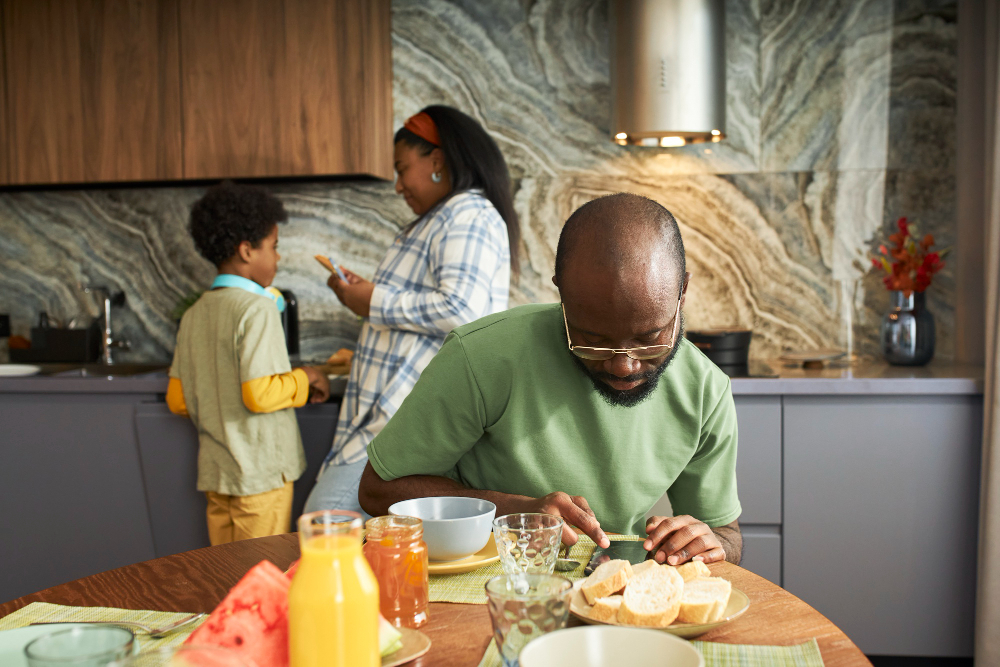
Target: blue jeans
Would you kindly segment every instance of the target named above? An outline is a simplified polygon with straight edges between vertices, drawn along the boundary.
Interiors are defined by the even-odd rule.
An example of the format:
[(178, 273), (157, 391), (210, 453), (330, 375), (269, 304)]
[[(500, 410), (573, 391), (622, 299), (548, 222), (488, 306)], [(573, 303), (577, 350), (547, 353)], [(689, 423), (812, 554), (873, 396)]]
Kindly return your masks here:
[(365, 520), (371, 518), (361, 507), (358, 500), (358, 494), (361, 475), (367, 463), (367, 458), (357, 463), (342, 465), (329, 465), (321, 475), (309, 495), (304, 508), (304, 512), (310, 512), (325, 509), (333, 509), (350, 510), (360, 513)]

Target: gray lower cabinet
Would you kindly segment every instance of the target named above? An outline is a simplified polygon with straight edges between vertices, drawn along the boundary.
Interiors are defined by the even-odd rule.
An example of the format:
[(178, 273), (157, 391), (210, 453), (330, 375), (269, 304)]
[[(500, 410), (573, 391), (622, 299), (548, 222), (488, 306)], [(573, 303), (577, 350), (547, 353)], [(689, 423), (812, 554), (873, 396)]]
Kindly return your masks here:
[(830, 618), (868, 655), (972, 656), (982, 407), (982, 396), (786, 396), (784, 400), (784, 439), (785, 501), (783, 547), (784, 587)]
[(154, 544), (145, 497), (133, 416), (136, 403), (144, 398), (136, 395), (35, 394), (4, 394), (0, 406), (0, 446), (4, 459), (0, 479), (0, 603), (71, 580), (154, 557)]
[[(206, 502), (204, 495), (196, 490), (198, 441), (196, 430), (189, 419), (173, 415), (163, 402), (148, 402), (135, 406), (135, 427), (141, 459), (142, 474), (157, 557), (203, 547), (209, 545), (205, 518)], [(298, 516), (314, 483), (321, 464), (331, 447), (339, 409), (338, 402), (300, 407), (296, 412), (307, 460), (307, 470), (296, 483), (293, 504), (293, 518)]]

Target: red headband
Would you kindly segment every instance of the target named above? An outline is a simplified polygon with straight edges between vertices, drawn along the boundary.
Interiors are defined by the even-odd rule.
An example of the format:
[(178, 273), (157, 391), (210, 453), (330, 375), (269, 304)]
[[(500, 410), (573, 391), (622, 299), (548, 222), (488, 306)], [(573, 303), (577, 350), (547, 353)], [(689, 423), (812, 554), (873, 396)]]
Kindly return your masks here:
[(436, 146), (440, 146), (441, 142), (438, 130), (432, 118), (426, 112), (422, 112), (410, 117), (404, 124), (404, 128), (421, 138)]

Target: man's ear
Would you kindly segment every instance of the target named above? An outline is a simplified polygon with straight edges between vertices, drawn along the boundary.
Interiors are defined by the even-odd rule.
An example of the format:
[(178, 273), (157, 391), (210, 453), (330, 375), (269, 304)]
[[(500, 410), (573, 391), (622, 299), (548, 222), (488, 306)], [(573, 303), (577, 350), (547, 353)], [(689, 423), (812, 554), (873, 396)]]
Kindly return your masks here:
[(248, 241), (241, 241), (237, 249), (237, 254), (244, 263), (249, 263), (251, 260), (251, 251), (253, 248), (252, 244)]
[(555, 275), (553, 275), (551, 279), (554, 286), (556, 286), (557, 290), (559, 288), (559, 284)]
[(686, 293), (690, 284), (691, 274), (690, 272), (686, 272), (685, 274), (681, 300), (681, 307), (682, 309), (686, 300)]

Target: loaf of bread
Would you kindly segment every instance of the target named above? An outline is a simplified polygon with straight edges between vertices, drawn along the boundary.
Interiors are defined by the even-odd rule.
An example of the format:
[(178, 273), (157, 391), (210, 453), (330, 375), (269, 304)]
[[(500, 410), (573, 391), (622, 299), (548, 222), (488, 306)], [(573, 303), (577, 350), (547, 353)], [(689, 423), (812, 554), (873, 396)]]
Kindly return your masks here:
[(598, 566), (581, 587), (581, 590), (589, 605), (593, 605), (598, 598), (610, 596), (626, 586), (633, 574), (631, 565), (627, 560), (616, 559), (605, 562)]
[(642, 576), (630, 581), (626, 587), (618, 614), (618, 622), (629, 625), (649, 627), (664, 627), (669, 625), (678, 617), (685, 583), (675, 568), (665, 567), (646, 570)]
[(677, 620), (683, 623), (705, 624), (715, 622), (722, 618), (728, 603), (732, 588), (731, 583), (724, 579), (716, 577), (702, 577), (685, 582)]
[(685, 582), (701, 577), (711, 577), (710, 570), (704, 562), (700, 561), (690, 561), (676, 567), (677, 571), (682, 577)]
[(612, 595), (612, 596), (597, 598), (590, 612), (590, 617), (595, 620), (603, 622), (613, 622), (615, 621), (623, 599), (622, 595)]

